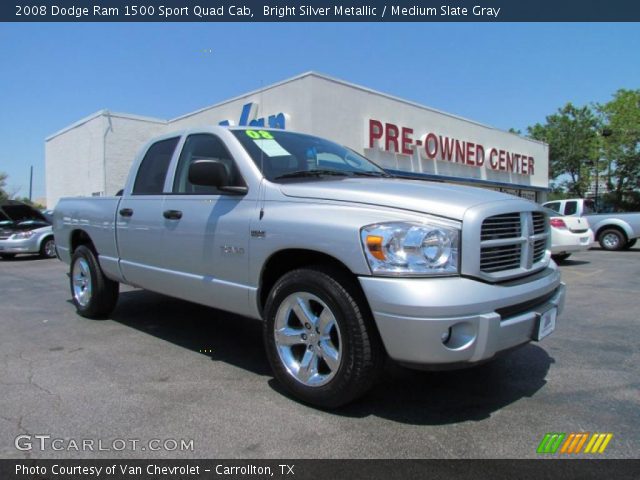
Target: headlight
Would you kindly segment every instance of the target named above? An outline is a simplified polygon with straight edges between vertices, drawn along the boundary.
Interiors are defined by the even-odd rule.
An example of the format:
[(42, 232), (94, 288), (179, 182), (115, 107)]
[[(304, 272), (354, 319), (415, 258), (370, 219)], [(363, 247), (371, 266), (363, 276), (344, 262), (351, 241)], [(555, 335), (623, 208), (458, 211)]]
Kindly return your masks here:
[(13, 234), (11, 238), (17, 240), (22, 239), (26, 239), (30, 238), (34, 235), (33, 231), (24, 231), (26, 232), (21, 232)]
[(453, 227), (429, 223), (390, 222), (366, 226), (361, 229), (361, 238), (367, 259), (373, 273), (385, 275), (451, 275), (459, 273), (458, 263), (459, 255), (459, 230)]

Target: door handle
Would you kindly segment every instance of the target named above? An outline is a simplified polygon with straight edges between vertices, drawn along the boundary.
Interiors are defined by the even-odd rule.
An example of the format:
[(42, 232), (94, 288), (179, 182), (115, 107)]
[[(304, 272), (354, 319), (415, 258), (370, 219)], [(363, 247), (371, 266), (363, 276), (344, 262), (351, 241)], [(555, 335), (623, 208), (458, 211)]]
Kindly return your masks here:
[(177, 220), (182, 218), (182, 211), (176, 210), (167, 210), (163, 212), (163, 216), (167, 219)]
[(133, 214), (133, 210), (129, 208), (123, 208), (119, 210), (119, 214), (124, 217), (131, 217)]

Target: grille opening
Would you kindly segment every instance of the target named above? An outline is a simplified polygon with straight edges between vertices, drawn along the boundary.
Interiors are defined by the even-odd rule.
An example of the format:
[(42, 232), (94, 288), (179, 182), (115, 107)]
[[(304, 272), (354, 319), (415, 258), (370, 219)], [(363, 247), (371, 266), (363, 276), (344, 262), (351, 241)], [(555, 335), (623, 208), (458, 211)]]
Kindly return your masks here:
[[(537, 263), (543, 260), (546, 252), (548, 232), (546, 214), (542, 212), (523, 213), (519, 212), (511, 212), (485, 218), (481, 226), (481, 243), (499, 240), (507, 244), (503, 245), (481, 246), (480, 270), (488, 274), (524, 268), (527, 262)], [(536, 239), (531, 244), (529, 239), (533, 235), (545, 237)], [(522, 237), (526, 235), (527, 239)]]
[(511, 238), (518, 237), (521, 235), (521, 221), (519, 213), (511, 213), (494, 216), (485, 219), (482, 225), (481, 236), (481, 241)]

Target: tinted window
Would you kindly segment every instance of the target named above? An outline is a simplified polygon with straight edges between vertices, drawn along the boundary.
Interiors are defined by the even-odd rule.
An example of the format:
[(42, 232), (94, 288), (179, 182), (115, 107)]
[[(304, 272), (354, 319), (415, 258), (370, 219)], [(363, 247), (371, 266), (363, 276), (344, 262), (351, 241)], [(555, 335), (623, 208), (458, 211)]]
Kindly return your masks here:
[(226, 168), (229, 180), (228, 186), (244, 186), (244, 182), (238, 170), (236, 165), (223, 142), (217, 136), (210, 134), (195, 134), (188, 137), (182, 150), (178, 164), (174, 181), (173, 190), (174, 193), (190, 194), (221, 194), (219, 190), (211, 186), (194, 185), (188, 180), (189, 167), (194, 161), (204, 159), (220, 161)]
[(583, 204), (583, 214), (590, 214), (595, 213), (595, 203), (591, 200), (585, 200)]
[(154, 144), (150, 147), (140, 165), (132, 193), (135, 195), (146, 195), (159, 194), (163, 193), (163, 188), (169, 164), (178, 142), (179, 137), (169, 139), (160, 141)]
[(559, 212), (560, 208), (560, 203), (558, 202), (551, 202), (553, 203), (548, 203), (544, 205), (546, 207), (555, 211), (555, 212)]
[(575, 201), (567, 201), (565, 205), (565, 210), (564, 214), (567, 215), (571, 215), (576, 213), (577, 211), (577, 202)]

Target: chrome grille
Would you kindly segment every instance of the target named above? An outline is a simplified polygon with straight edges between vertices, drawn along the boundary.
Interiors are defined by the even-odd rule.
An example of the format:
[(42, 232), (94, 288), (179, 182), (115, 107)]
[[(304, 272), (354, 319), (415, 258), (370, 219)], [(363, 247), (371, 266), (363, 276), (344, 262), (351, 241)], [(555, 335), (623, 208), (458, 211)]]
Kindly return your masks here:
[(504, 272), (525, 274), (536, 269), (545, 258), (549, 234), (546, 216), (543, 212), (512, 212), (486, 217), (482, 223), (480, 234), (480, 271), (491, 276)]
[(482, 250), (481, 263), (481, 270), (487, 272), (495, 272), (519, 267), (521, 258), (521, 245), (506, 245), (504, 246), (484, 248)]
[(532, 216), (533, 224), (534, 234), (541, 234), (545, 232), (546, 225), (546, 221), (545, 214), (541, 212), (533, 212)]
[(485, 219), (482, 226), (481, 237), (482, 241), (495, 239), (506, 238), (519, 237), (521, 233), (521, 221), (519, 213), (511, 213), (509, 214), (499, 215)]

